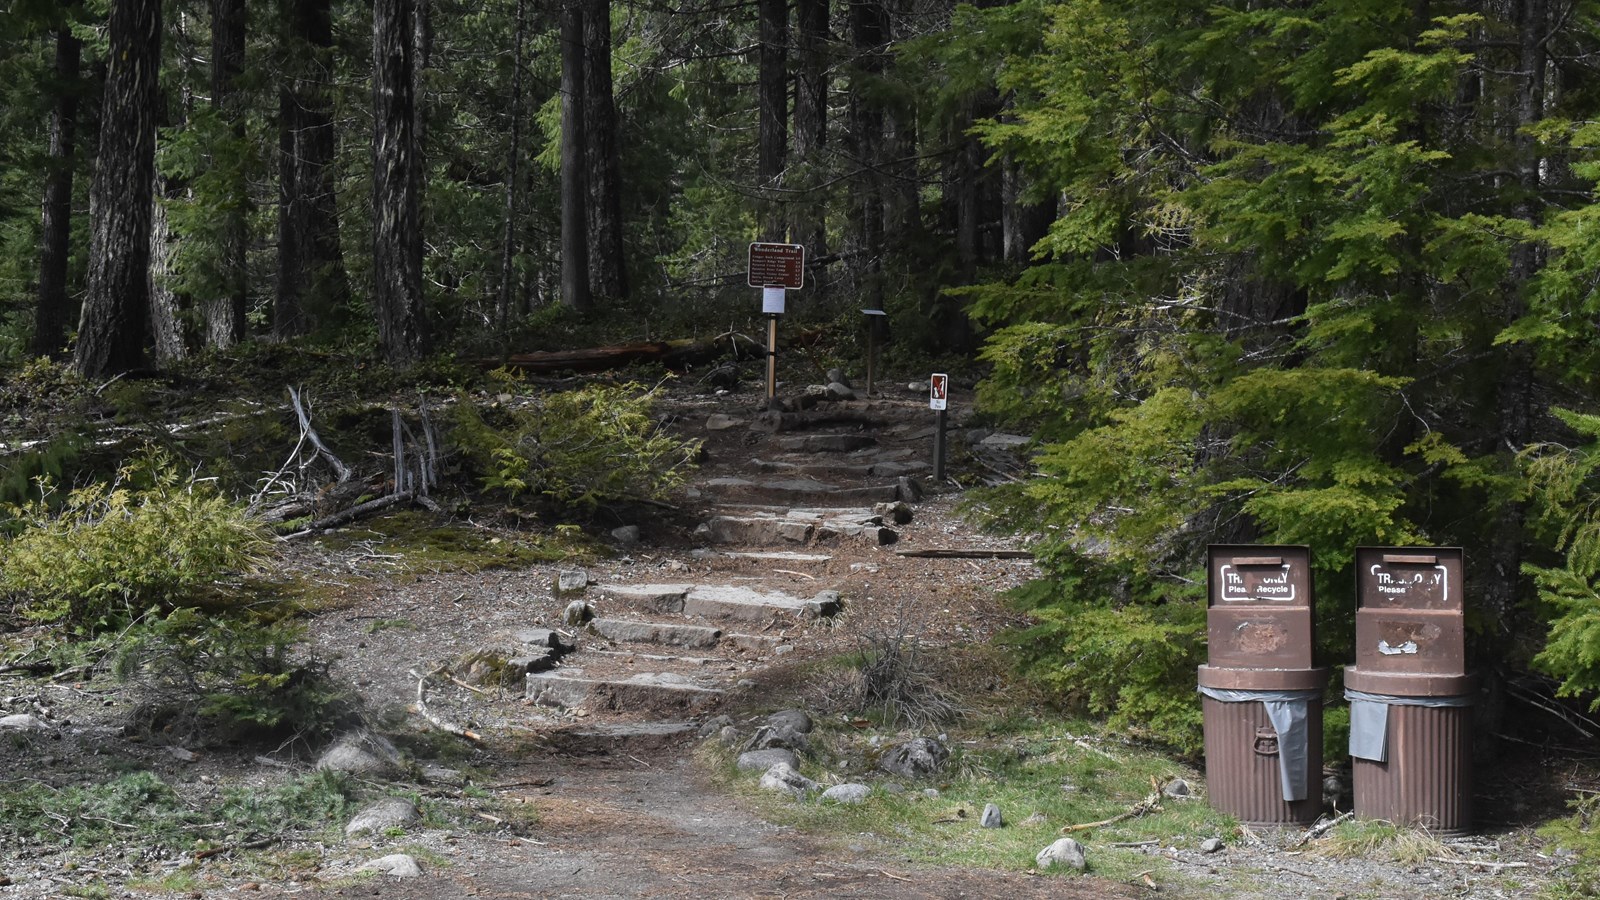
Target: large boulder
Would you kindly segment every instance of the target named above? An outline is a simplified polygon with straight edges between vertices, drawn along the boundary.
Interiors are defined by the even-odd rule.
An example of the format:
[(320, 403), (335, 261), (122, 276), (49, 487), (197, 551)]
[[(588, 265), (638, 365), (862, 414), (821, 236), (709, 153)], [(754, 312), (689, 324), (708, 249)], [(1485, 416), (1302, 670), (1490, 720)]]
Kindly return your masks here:
[(413, 802), (405, 798), (391, 797), (376, 801), (360, 810), (345, 827), (345, 834), (352, 835), (363, 832), (382, 833), (394, 828), (406, 828), (421, 821), (421, 813)]
[(764, 789), (787, 793), (797, 799), (801, 799), (807, 794), (817, 789), (818, 785), (813, 781), (799, 773), (796, 769), (787, 763), (780, 762), (772, 766), (761, 778), (759, 786)]
[(948, 760), (951, 751), (937, 739), (921, 737), (892, 747), (885, 751), (880, 760), (879, 767), (889, 773), (908, 778), (919, 778), (931, 776), (941, 771)]
[(1036, 854), (1036, 866), (1040, 869), (1047, 869), (1057, 866), (1069, 867), (1081, 872), (1086, 869), (1086, 850), (1078, 841), (1064, 836)]

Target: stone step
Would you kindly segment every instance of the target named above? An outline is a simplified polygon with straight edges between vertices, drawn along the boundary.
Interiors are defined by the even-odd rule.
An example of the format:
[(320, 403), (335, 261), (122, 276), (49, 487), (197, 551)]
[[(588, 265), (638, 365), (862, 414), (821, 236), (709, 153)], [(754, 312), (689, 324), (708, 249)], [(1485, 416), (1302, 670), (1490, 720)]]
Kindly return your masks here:
[(868, 512), (864, 517), (821, 518), (799, 511), (791, 511), (785, 515), (714, 516), (702, 523), (695, 531), (697, 537), (710, 543), (754, 546), (771, 545), (803, 545), (815, 540), (828, 540), (840, 537), (863, 537), (881, 546), (896, 543), (899, 534), (881, 524), (883, 519)]
[(672, 673), (640, 673), (623, 680), (591, 678), (554, 672), (529, 674), (526, 681), (526, 697), (537, 705), (567, 708), (583, 707), (592, 711), (658, 709), (688, 710), (704, 708), (715, 704), (725, 695), (722, 689), (698, 685), (688, 677)]
[(628, 585), (603, 585), (598, 589), (604, 594), (641, 603), (659, 613), (750, 622), (768, 622), (773, 615), (816, 615), (818, 611), (809, 609), (813, 601), (780, 592), (769, 592), (741, 586), (674, 584), (632, 584)]
[(589, 623), (589, 627), (602, 636), (616, 642), (646, 643), (689, 648), (715, 647), (722, 634), (721, 630), (709, 627), (602, 618), (596, 618)]
[(583, 658), (595, 657), (606, 659), (636, 660), (657, 663), (673, 663), (689, 666), (698, 667), (719, 664), (730, 664), (732, 660), (721, 658), (699, 657), (641, 653), (632, 651), (618, 650), (603, 650), (585, 649), (582, 654)]
[(885, 477), (894, 478), (906, 475), (924, 474), (932, 470), (931, 463), (918, 460), (908, 461), (886, 460), (882, 459), (857, 463), (800, 463), (781, 460), (768, 460), (754, 459), (751, 464), (759, 470), (779, 474), (811, 475), (816, 476), (826, 475), (858, 477)]

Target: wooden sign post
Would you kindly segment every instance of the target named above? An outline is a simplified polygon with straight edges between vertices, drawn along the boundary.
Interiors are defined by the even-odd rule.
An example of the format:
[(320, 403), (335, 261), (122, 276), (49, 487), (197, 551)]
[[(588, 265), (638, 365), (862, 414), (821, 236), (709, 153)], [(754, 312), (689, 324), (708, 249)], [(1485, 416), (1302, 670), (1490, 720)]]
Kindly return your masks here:
[(948, 374), (936, 373), (930, 376), (930, 409), (936, 410), (936, 423), (933, 468), (933, 478), (935, 483), (942, 483), (945, 478), (945, 469), (948, 395), (949, 379)]
[(785, 312), (787, 291), (803, 288), (805, 251), (803, 246), (795, 244), (753, 242), (749, 245), (747, 261), (747, 286), (763, 289), (763, 313), (768, 317), (768, 332), (766, 398), (769, 408), (775, 400), (777, 355), (777, 320)]

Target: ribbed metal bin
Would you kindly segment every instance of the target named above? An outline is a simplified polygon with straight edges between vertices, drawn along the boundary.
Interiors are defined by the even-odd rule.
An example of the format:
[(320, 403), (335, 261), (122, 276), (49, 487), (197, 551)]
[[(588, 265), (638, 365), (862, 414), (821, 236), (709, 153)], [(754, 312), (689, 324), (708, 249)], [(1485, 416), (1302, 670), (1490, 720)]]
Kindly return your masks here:
[[(1441, 836), (1460, 836), (1470, 833), (1472, 825), (1472, 707), (1468, 705), (1434, 707), (1393, 703), (1387, 707), (1387, 758), (1381, 762), (1356, 757), (1352, 759), (1354, 807), (1360, 817), (1422, 828)], [(1346, 688), (1367, 694), (1394, 696), (1397, 700), (1438, 698), (1465, 699), (1471, 696), (1476, 680), (1469, 676), (1420, 678), (1361, 672), (1357, 667), (1346, 668)]]
[[(1307, 774), (1310, 786), (1303, 800), (1284, 801), (1276, 732), (1261, 702), (1224, 702), (1202, 694), (1208, 800), (1213, 807), (1253, 826), (1300, 826), (1312, 824), (1321, 813), (1322, 727), (1322, 699), (1307, 700)], [(1201, 666), (1198, 677), (1200, 686), (1232, 691), (1320, 691), (1327, 685), (1327, 668), (1291, 670), (1240, 669)]]

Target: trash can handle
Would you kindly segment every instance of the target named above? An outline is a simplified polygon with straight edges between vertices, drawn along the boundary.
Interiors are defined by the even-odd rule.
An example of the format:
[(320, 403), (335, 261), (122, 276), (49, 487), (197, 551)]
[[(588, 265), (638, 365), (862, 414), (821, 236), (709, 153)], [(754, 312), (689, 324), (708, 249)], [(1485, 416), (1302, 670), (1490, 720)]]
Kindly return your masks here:
[(1407, 555), (1385, 554), (1382, 558), (1383, 563), (1421, 565), (1437, 565), (1437, 555)]
[(1279, 735), (1271, 726), (1261, 726), (1257, 731), (1253, 748), (1255, 753), (1262, 756), (1276, 756), (1279, 752)]

